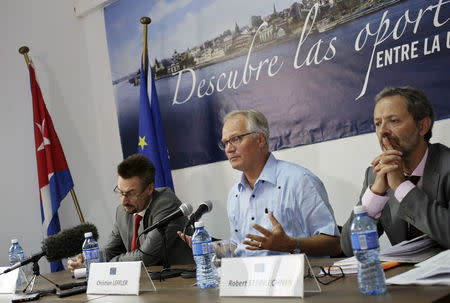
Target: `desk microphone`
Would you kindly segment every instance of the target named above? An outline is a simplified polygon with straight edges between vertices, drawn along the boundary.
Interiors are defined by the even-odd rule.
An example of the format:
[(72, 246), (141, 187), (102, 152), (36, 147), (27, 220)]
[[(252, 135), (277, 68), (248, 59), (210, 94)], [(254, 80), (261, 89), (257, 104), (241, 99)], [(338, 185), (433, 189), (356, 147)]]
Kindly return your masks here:
[(155, 229), (160, 228), (167, 226), (170, 222), (178, 218), (183, 216), (187, 216), (191, 214), (193, 209), (191, 205), (186, 203), (183, 203), (178, 209), (164, 218), (147, 228), (141, 232), (141, 235), (145, 233), (147, 233)]
[(195, 213), (191, 215), (187, 223), (186, 222), (186, 226), (190, 226), (192, 225), (201, 218), (203, 214), (210, 212), (212, 210), (213, 206), (211, 201), (206, 201), (201, 203)]
[(87, 232), (92, 232), (95, 239), (98, 240), (98, 231), (94, 224), (87, 223), (83, 223), (79, 225), (62, 231), (56, 235), (51, 236), (43, 240), (42, 243), (41, 252), (37, 253), (26, 259), (13, 265), (0, 274), (5, 274), (27, 264), (38, 261), (41, 257), (45, 256), (49, 262), (56, 261), (79, 254), (82, 250), (82, 245), (84, 241), (84, 234)]

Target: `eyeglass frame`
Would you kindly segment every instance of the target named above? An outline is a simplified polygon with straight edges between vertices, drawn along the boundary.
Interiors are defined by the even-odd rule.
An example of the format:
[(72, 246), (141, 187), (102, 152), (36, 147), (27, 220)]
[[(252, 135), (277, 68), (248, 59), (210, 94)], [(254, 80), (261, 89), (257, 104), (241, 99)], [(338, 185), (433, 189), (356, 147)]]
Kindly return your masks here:
[[(311, 266), (311, 270), (309, 267), (308, 270), (308, 274), (305, 275), (305, 277), (315, 277), (317, 281), (323, 285), (328, 285), (340, 279), (345, 277), (345, 275), (343, 269), (339, 266), (330, 266), (326, 267), (326, 269), (322, 266)], [(330, 272), (331, 268), (337, 268), (339, 269), (341, 273), (339, 274), (331, 274)], [(324, 274), (322, 275), (317, 275), (313, 272), (310, 271), (316, 268), (320, 270), (320, 274)], [(325, 282), (320, 280), (325, 277), (328, 276), (334, 278), (330, 280)]]
[[(223, 141), (219, 141), (218, 146), (220, 149), (224, 151), (227, 147), (229, 143), (230, 144), (234, 147), (236, 147), (240, 145), (242, 141), (242, 138), (248, 135), (255, 134), (257, 134), (257, 132), (250, 132), (235, 136), (234, 136), (224, 142)], [(234, 140), (234, 144), (233, 142)]]
[(136, 201), (139, 197), (140, 196), (144, 193), (147, 188), (148, 185), (144, 186), (144, 188), (141, 192), (141, 193), (130, 196), (129, 197), (129, 193), (123, 193), (118, 187), (118, 185), (116, 185), (113, 190), (113, 192), (119, 196), (119, 198), (126, 198), (130, 200), (131, 201)]

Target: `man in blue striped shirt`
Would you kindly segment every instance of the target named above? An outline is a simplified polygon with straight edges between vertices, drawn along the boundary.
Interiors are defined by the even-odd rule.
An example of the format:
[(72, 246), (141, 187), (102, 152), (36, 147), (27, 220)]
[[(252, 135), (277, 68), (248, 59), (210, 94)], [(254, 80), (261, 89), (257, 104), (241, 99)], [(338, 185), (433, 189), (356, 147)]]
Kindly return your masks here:
[(303, 253), (313, 256), (331, 256), (340, 254), (339, 234), (332, 209), (329, 203), (325, 187), (318, 177), (304, 167), (289, 162), (277, 160), (270, 151), (268, 146), (269, 128), (267, 120), (263, 114), (254, 110), (239, 110), (231, 112), (224, 117), (224, 124), (222, 132), (222, 139), (219, 145), (225, 152), (232, 167), (242, 172), (241, 178), (231, 189), (228, 196), (227, 208), (231, 231), (231, 243), (236, 246), (235, 255), (240, 256), (255, 256), (280, 254), (285, 253)]
[[(241, 178), (231, 189), (228, 196), (227, 209), (231, 232), (231, 241), (236, 256), (259, 256), (292, 253), (304, 253), (310, 256), (335, 256), (341, 253), (339, 233), (324, 185), (317, 176), (302, 166), (285, 161), (277, 160), (269, 150), (268, 142), (269, 134), (269, 127), (266, 117), (261, 113), (254, 110), (238, 110), (228, 113), (223, 120), (222, 139), (218, 146), (225, 152), (232, 167), (242, 172)], [(180, 237), (191, 247), (192, 238), (179, 232)]]

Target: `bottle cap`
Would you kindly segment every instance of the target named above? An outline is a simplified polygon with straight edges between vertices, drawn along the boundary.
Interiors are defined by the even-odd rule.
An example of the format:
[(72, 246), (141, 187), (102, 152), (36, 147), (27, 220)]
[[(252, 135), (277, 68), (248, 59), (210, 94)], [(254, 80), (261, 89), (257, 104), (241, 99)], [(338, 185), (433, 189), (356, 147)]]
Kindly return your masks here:
[(11, 242), (11, 244), (15, 244), (19, 242), (18, 241), (17, 239), (12, 239)]
[(356, 205), (358, 206), (354, 206), (354, 212), (355, 216), (357, 214), (367, 213), (367, 210), (365, 206), (363, 205)]
[(196, 222), (194, 224), (195, 228), (204, 227), (204, 223), (201, 221)]
[(92, 237), (92, 232), (86, 232), (84, 235), (85, 238)]

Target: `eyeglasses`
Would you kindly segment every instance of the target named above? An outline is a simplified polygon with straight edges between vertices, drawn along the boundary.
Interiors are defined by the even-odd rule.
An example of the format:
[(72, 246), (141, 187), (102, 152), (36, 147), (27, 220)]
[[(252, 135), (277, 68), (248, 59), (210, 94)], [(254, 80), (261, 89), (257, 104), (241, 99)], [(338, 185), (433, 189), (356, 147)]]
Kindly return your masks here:
[(138, 194), (134, 193), (125, 193), (121, 191), (118, 187), (117, 185), (113, 190), (113, 192), (119, 196), (119, 198), (126, 198), (131, 201), (137, 200), (141, 194), (142, 195), (144, 193), (147, 187), (146, 185), (144, 189), (141, 193)]
[(242, 142), (242, 138), (248, 135), (256, 133), (254, 132), (249, 132), (236, 136), (232, 137), (228, 140), (219, 142), (218, 145), (221, 150), (225, 150), (228, 145), (229, 144), (230, 144), (234, 147), (236, 147)]
[[(321, 267), (323, 266), (312, 266), (310, 270), (308, 267), (308, 273), (304, 276), (311, 278), (315, 276), (318, 282), (322, 284), (323, 285), (327, 285), (344, 277), (345, 275), (341, 267), (339, 266)], [(311, 271), (312, 268), (312, 273)]]

